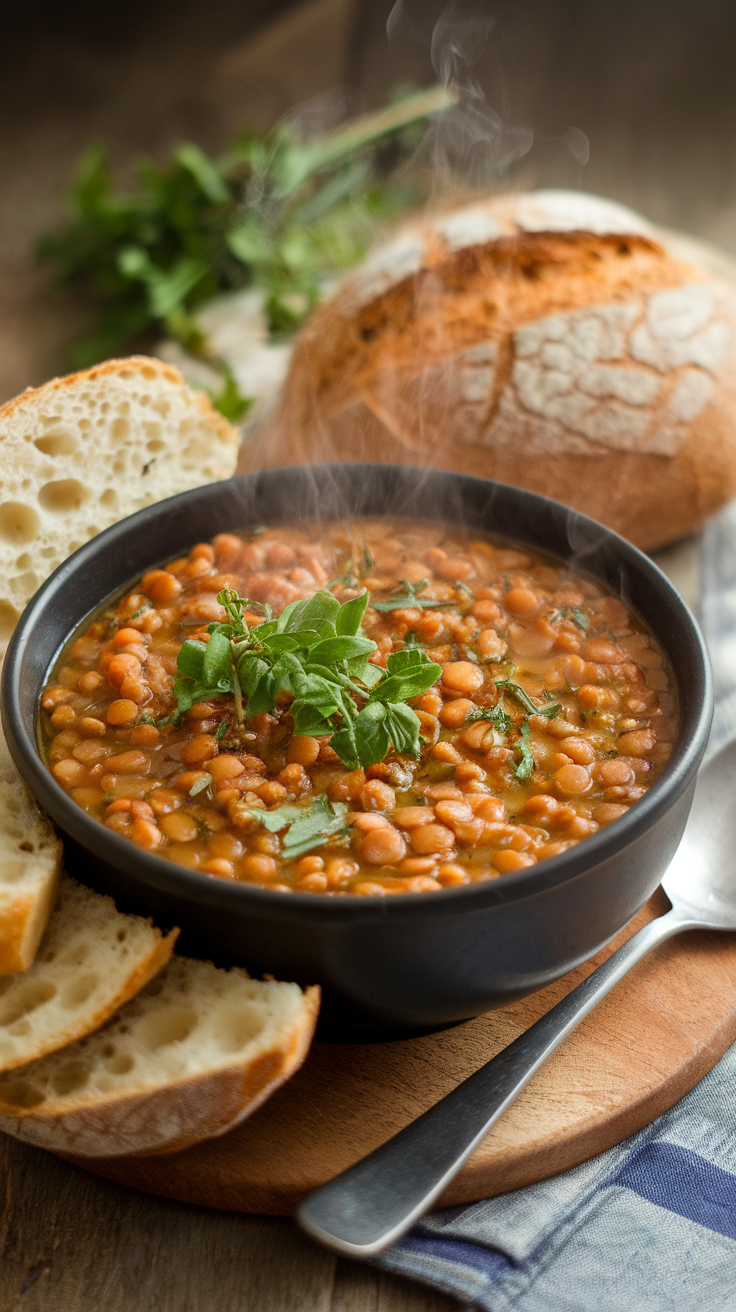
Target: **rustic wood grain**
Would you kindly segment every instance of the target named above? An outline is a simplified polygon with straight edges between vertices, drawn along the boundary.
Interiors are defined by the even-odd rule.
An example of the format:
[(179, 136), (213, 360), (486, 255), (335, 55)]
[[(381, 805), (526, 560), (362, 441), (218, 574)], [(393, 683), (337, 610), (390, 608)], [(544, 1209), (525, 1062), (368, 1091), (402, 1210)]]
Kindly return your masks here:
[[(632, 971), (582, 1024), (538, 1074), (466, 1164), (440, 1201), (440, 1205), (465, 1202), (509, 1191), (569, 1168), (622, 1140), (671, 1106), (713, 1066), (736, 1037), (736, 941), (729, 935), (693, 932), (662, 945)], [(593, 960), (541, 992), (454, 1029), (419, 1039), (372, 1045), (315, 1044), (302, 1070), (246, 1123), (228, 1135), (168, 1157), (79, 1160), (83, 1166), (110, 1179), (179, 1200), (238, 1211), (288, 1215), (307, 1193), (388, 1139), (516, 1037), (637, 928), (667, 908), (666, 898), (659, 891), (624, 931)]]
[(0, 1135), (0, 1312), (153, 1312), (324, 1312), (451, 1312), (456, 1303), (419, 1287), (356, 1263), (342, 1261), (305, 1239), (289, 1220), (230, 1215), (153, 1198), (97, 1178), (41, 1151)]

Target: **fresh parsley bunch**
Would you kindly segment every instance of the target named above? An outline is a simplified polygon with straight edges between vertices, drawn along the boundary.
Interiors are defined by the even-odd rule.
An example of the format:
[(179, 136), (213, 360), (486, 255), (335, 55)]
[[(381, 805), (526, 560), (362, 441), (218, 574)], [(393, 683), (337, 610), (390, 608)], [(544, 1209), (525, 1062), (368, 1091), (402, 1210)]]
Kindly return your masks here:
[(442, 671), (421, 649), (413, 648), (391, 653), (385, 671), (368, 659), (377, 646), (359, 631), (369, 598), (368, 591), (342, 604), (328, 591), (322, 589), (309, 599), (290, 603), (276, 621), (267, 611), (263, 621), (249, 629), (245, 616), (256, 609), (255, 604), (226, 589), (217, 598), (228, 614), (228, 622), (210, 624), (208, 644), (192, 638), (184, 642), (176, 660), (180, 674), (173, 687), (177, 708), (166, 721), (176, 721), (195, 703), (232, 694), (239, 723), (259, 712), (272, 712), (280, 692), (291, 692), (295, 735), (330, 736), (331, 746), (348, 770), (378, 763), (392, 750), (414, 756), (419, 755), (420, 721), (407, 701), (431, 688)]
[(213, 357), (195, 319), (196, 308), (215, 294), (251, 286), (263, 288), (270, 331), (275, 334), (293, 333), (320, 298), (325, 277), (356, 264), (380, 232), (380, 223), (421, 200), (425, 189), (418, 175), (398, 177), (394, 165), (414, 149), (422, 120), (454, 103), (452, 94), (438, 86), (418, 93), (402, 94), (387, 108), (364, 115), (321, 137), (302, 142), (293, 124), (284, 120), (267, 134), (245, 133), (219, 158), (210, 157), (194, 142), (179, 143), (166, 167), (145, 159), (139, 166), (136, 189), (124, 193), (114, 189), (104, 149), (94, 145), (85, 152), (70, 194), (70, 216), (63, 228), (40, 239), (38, 257), (56, 265), (55, 286), (72, 289), (98, 310), (98, 324), (74, 348), (71, 361), (77, 369), (95, 364), (151, 328), (169, 333), (189, 351), (207, 358), (223, 375), (223, 391), (213, 399), (227, 417), (237, 420), (247, 406), (224, 362)]

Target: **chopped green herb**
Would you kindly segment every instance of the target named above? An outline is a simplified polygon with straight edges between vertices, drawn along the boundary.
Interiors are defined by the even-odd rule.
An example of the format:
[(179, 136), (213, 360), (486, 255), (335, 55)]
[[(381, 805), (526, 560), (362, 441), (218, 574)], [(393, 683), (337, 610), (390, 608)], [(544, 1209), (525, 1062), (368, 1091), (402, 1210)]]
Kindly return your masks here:
[(617, 749), (613, 748), (603, 753), (603, 759), (613, 759), (618, 757), (618, 753)]
[(407, 608), (414, 609), (419, 608), (424, 609), (450, 607), (455, 607), (459, 604), (455, 601), (439, 601), (417, 596), (428, 586), (429, 580), (424, 579), (414, 583), (402, 579), (389, 597), (383, 600), (371, 601), (372, 608), (382, 613), (390, 612), (394, 610)]
[(228, 720), (223, 720), (217, 729), (214, 736), (218, 741), (222, 739), (228, 730), (229, 724)]
[(144, 725), (148, 725), (156, 727), (156, 720), (151, 716), (147, 714), (143, 714), (139, 716), (138, 723)]
[(528, 720), (524, 720), (520, 728), (520, 736), (515, 745), (515, 749), (519, 752), (521, 759), (519, 763), (514, 769), (514, 776), (520, 780), (527, 780), (531, 775), (534, 768), (534, 759), (529, 747), (530, 729)]
[(343, 830), (348, 809), (346, 804), (331, 802), (323, 795), (319, 795), (308, 809), (288, 804), (270, 811), (257, 808), (248, 808), (252, 816), (270, 832), (287, 831), (283, 840), (283, 856), (289, 861), (327, 842), (329, 837)]
[(587, 612), (578, 607), (567, 607), (561, 609), (559, 612), (560, 617), (571, 620), (575, 625), (585, 632), (588, 632), (590, 628), (590, 618)]
[(529, 715), (540, 715), (548, 719), (554, 718), (561, 709), (561, 704), (557, 703), (541, 707), (537, 706), (531, 698), (519, 684), (507, 679), (503, 680), (496, 680), (496, 686), (505, 689), (515, 697)]
[(500, 733), (507, 734), (511, 731), (513, 724), (511, 717), (504, 711), (502, 699), (493, 708), (478, 708), (468, 714), (465, 721), (466, 724), (481, 720), (485, 720), (491, 723)]
[(129, 618), (128, 622), (139, 617), (147, 611), (153, 609), (152, 604), (147, 600), (143, 605), (136, 610)]
[(197, 835), (199, 839), (204, 840), (208, 839), (211, 835), (211, 830), (198, 816), (193, 816), (197, 830)]
[(213, 781), (212, 775), (208, 773), (204, 773), (191, 787), (189, 791), (189, 796), (195, 796), (206, 790), (212, 785)]

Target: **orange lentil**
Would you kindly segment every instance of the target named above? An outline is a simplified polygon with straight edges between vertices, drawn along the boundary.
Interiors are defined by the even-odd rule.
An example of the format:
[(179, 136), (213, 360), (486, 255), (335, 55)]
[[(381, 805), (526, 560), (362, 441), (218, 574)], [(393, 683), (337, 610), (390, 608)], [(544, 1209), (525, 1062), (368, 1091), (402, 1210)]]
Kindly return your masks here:
[[(151, 570), (71, 644), (42, 695), (42, 726), (49, 767), (75, 802), (121, 834), (165, 858), (216, 877), (247, 880), (280, 892), (299, 891), (334, 896), (429, 892), (495, 878), (559, 854), (625, 813), (659, 776), (678, 736), (677, 706), (667, 667), (657, 643), (621, 602), (565, 566), (505, 544), (467, 540), (446, 527), (374, 523), (318, 528), (313, 539), (305, 526), (240, 535), (223, 533), (161, 569)], [(256, 601), (280, 609), (360, 567), (363, 540), (375, 563), (365, 581), (374, 602), (428, 579), (416, 598), (440, 606), (407, 604), (392, 612), (368, 606), (363, 631), (377, 644), (370, 663), (385, 670), (392, 654), (417, 645), (442, 668), (439, 681), (409, 701), (421, 724), (419, 756), (398, 752), (364, 768), (346, 769), (328, 735), (293, 734), (290, 691), (280, 691), (271, 710), (238, 718), (231, 694), (209, 696), (175, 720), (173, 688), (182, 641), (209, 642), (208, 623), (226, 618), (215, 596), (225, 586), (253, 600), (244, 617), (250, 630), (263, 622)], [(322, 797), (344, 807), (344, 827), (325, 834), (320, 848), (291, 861), (283, 847), (285, 829), (273, 834), (256, 818), (260, 810), (287, 805), (304, 809)], [(470, 716), (497, 701), (496, 681), (517, 676), (536, 704), (563, 702), (553, 719), (527, 714), (513, 693), (502, 693), (512, 729)], [(527, 721), (533, 733), (534, 771), (519, 779), (520, 730)], [(359, 593), (358, 586), (332, 585), (339, 601)], [(587, 615), (585, 630), (570, 612), (577, 606)]]

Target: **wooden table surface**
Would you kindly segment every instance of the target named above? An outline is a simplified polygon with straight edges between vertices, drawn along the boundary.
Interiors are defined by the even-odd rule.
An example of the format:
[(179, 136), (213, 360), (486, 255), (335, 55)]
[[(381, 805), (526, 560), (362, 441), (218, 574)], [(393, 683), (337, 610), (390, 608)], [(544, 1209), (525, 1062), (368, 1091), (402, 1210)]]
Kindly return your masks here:
[(307, 1240), (289, 1220), (231, 1214), (164, 1201), (103, 1181), (44, 1152), (0, 1135), (0, 1312), (173, 1312), (451, 1312), (457, 1303), (365, 1265), (340, 1259)]

